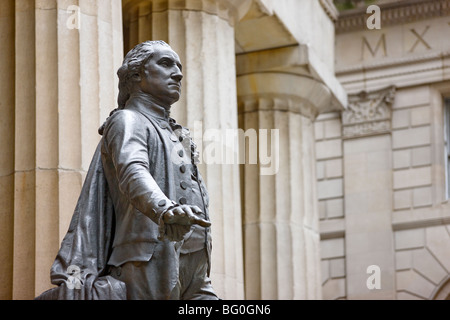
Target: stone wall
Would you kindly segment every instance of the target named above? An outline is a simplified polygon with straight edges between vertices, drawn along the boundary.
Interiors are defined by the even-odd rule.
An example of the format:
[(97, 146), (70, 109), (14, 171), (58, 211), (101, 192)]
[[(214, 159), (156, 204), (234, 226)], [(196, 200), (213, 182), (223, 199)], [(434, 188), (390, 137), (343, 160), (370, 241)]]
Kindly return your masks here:
[[(336, 68), (338, 77), (349, 94), (349, 103), (345, 111), (321, 115), (315, 123), (319, 203), (323, 277), (323, 294), (325, 299), (444, 299), (448, 296), (449, 262), (449, 240), (450, 206), (446, 194), (444, 124), (444, 99), (450, 95), (448, 52), (450, 45), (442, 35), (448, 33), (450, 19), (448, 15), (449, 1), (404, 1), (404, 2), (381, 4), (381, 30), (368, 30), (365, 25), (365, 7), (342, 13), (336, 24)], [(373, 265), (380, 266), (381, 289), (370, 289), (366, 282), (371, 275), (367, 268)]]
[(321, 247), (321, 253), (323, 296), (324, 299), (337, 299), (346, 297), (345, 265), (344, 210), (343, 158), (342, 124), (340, 118), (340, 113), (335, 112), (322, 115), (317, 118), (315, 122), (316, 156), (317, 161), (316, 164), (319, 213), (320, 219)]

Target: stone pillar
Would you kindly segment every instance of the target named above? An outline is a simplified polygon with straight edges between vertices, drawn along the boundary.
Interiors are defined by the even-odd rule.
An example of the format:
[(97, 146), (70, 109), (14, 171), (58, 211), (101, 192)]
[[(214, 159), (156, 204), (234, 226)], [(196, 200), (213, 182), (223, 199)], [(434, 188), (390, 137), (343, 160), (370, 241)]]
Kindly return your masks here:
[[(14, 123), (14, 92), (15, 88), (14, 75), (14, 54), (15, 50), (14, 41), (14, 23), (15, 19), (14, 0), (0, 1), (0, 42), (2, 46), (0, 58), (0, 95), (1, 99), (0, 106), (1, 113), (0, 122), (0, 245), (0, 280), (1, 285), (0, 294), (0, 300), (12, 299), (13, 242), (14, 232), (14, 135), (15, 128)], [(12, 57), (11, 61), (8, 57)]]
[(0, 9), (2, 27), (0, 33), (2, 43), (9, 52), (8, 57), (0, 59), (2, 101), (8, 108), (2, 109), (7, 125), (1, 127), (1, 183), (8, 183), (7, 193), (2, 191), (1, 205), (2, 227), (10, 230), (2, 233), (1, 251), (2, 268), (6, 271), (1, 274), (9, 279), (2, 282), (0, 296), (16, 299), (31, 299), (51, 286), (49, 276), (50, 269), (62, 239), (66, 233), (81, 188), (82, 182), (99, 139), (98, 128), (116, 104), (116, 71), (123, 58), (121, 7), (121, 1), (53, 0), (2, 1)]
[[(315, 145), (313, 121), (320, 112), (332, 104), (332, 96), (330, 90), (322, 83), (314, 78), (297, 73), (295, 69), (285, 64), (291, 57), (301, 55), (301, 47), (290, 47), (243, 54), (238, 55), (238, 90), (239, 124), (248, 137), (256, 129), (259, 141), (248, 139), (246, 149), (250, 153), (242, 171), (244, 215), (245, 289), (246, 299), (321, 299), (320, 248), (319, 221), (316, 190), (315, 157)], [(268, 155), (263, 154), (265, 139), (261, 139), (266, 130), (275, 130), (278, 134), (278, 139), (274, 134), (270, 141), (271, 159), (274, 170), (268, 170), (262, 159)], [(258, 164), (252, 163), (249, 158), (256, 147), (259, 152)]]
[[(240, 1), (217, 0), (179, 1), (166, 0), (124, 1), (124, 16), (125, 52), (135, 45), (146, 40), (164, 40), (179, 54), (183, 67), (183, 90), (181, 100), (172, 107), (172, 117), (190, 129), (200, 151), (205, 151), (208, 146), (206, 142), (207, 136), (213, 130), (220, 130), (221, 134), (228, 130), (237, 130), (237, 112), (234, 32), (233, 23), (239, 8), (232, 4)], [(244, 298), (243, 291), (242, 234), (239, 171), (238, 163), (226, 164), (222, 161), (209, 161), (202, 152), (200, 170), (206, 182), (210, 195), (210, 215), (212, 222), (212, 231), (213, 243), (211, 276), (215, 290), (224, 299), (240, 299)]]
[(364, 92), (349, 97), (349, 108), (342, 113), (343, 132), (345, 216), (347, 299), (395, 299), (395, 273), (394, 250), (392, 224), (392, 155), (391, 126), (391, 108), (395, 93), (395, 88), (391, 87), (380, 91), (369, 93)]

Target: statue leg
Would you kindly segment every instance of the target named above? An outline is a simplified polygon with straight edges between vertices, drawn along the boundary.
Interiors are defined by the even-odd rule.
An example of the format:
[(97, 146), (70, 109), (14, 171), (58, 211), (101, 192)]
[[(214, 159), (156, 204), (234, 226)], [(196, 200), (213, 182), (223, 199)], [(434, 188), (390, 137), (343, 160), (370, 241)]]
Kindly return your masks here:
[(219, 300), (212, 286), (210, 278), (207, 276), (208, 262), (206, 248), (192, 253), (182, 254), (180, 256), (180, 265), (179, 282), (181, 286), (180, 290), (181, 294), (181, 300)]

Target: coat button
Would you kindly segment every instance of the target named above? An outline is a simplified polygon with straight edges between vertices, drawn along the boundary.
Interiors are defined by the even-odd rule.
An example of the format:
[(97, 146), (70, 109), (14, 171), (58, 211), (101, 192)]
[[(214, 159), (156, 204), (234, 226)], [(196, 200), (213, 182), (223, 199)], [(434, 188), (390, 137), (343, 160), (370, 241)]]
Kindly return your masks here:
[(163, 129), (167, 129), (168, 128), (168, 124), (165, 122), (159, 122), (159, 126)]
[(187, 172), (186, 171), (186, 166), (185, 165), (181, 165), (180, 167), (180, 171), (183, 173)]
[(177, 139), (176, 135), (172, 134), (170, 137), (170, 138), (173, 142), (177, 142), (178, 141), (178, 137)]
[(183, 180), (180, 184), (181, 188), (184, 190), (188, 189), (187, 188), (187, 183), (184, 181)]
[(159, 200), (158, 206), (160, 207), (164, 207), (166, 204), (166, 200), (161, 200), (160, 202)]
[(186, 198), (183, 197), (179, 199), (179, 203), (182, 205), (185, 205), (187, 202)]
[(179, 150), (178, 153), (178, 154), (181, 158), (182, 156), (183, 158), (184, 152), (183, 150)]

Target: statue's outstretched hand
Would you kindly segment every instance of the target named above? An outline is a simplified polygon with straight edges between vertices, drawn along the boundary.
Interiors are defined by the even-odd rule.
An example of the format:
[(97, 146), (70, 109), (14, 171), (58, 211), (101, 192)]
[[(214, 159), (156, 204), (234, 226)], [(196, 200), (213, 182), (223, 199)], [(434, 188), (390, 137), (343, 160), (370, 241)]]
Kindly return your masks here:
[(202, 213), (201, 209), (196, 206), (185, 205), (181, 205), (175, 207), (168, 210), (164, 213), (164, 223), (169, 224), (176, 224), (180, 225), (189, 226), (195, 224), (199, 225), (203, 227), (210, 227), (212, 223), (195, 215)]
[(170, 208), (165, 212), (163, 213), (162, 218), (163, 223), (160, 227), (160, 239), (165, 238), (169, 239), (171, 241), (179, 241), (183, 240), (184, 236), (191, 230), (191, 226), (195, 224), (199, 225), (203, 227), (207, 227), (212, 226), (210, 222), (199, 217), (195, 215), (203, 212), (196, 206), (184, 205), (177, 205), (177, 206)]

